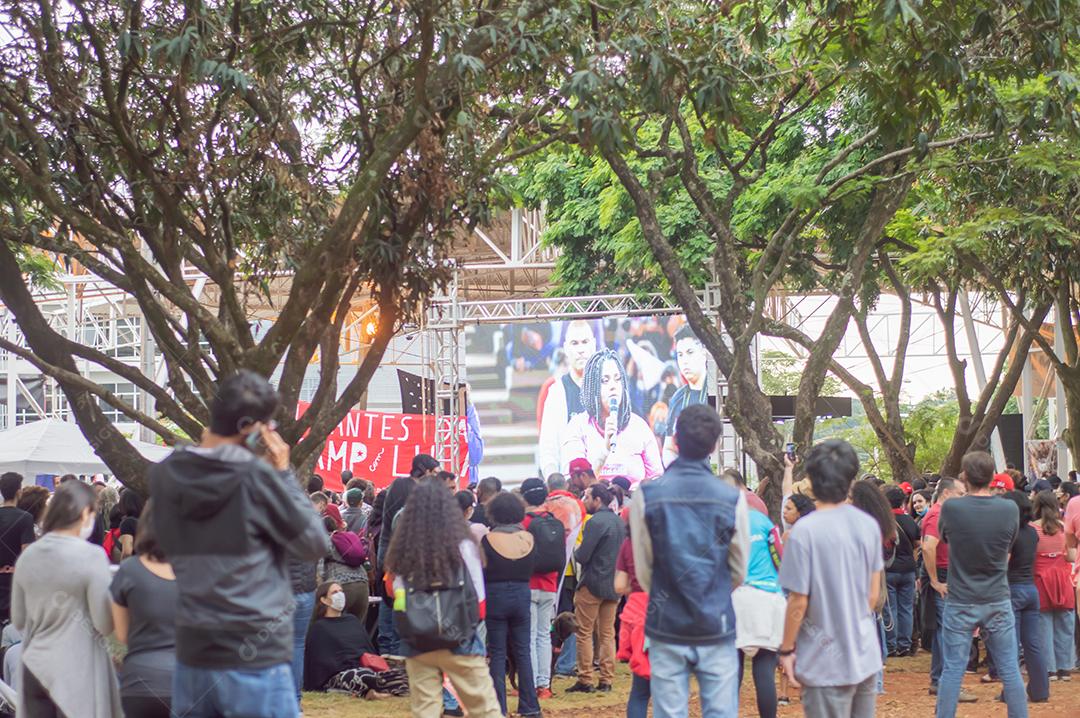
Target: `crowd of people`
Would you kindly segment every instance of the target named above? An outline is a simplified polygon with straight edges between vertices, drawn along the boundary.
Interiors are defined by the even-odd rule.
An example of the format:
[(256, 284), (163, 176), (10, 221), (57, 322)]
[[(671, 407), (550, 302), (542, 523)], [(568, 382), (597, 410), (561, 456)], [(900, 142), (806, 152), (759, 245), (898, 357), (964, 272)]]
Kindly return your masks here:
[(895, 484), (860, 475), (859, 458), (845, 441), (827, 440), (786, 461), (777, 523), (737, 470), (714, 471), (710, 463), (723, 425), (713, 408), (695, 403), (681, 408), (671, 438), (672, 459), (656, 479), (599, 478), (585, 457), (570, 460), (568, 473), (527, 480), (511, 492), (490, 476), (465, 489), (429, 455), (416, 455), (411, 472), (382, 490), (344, 471), (340, 495), (316, 475), (301, 483), (289, 468), (289, 448), (273, 428), (279, 397), (266, 379), (244, 371), (220, 383), (205, 436), (150, 468), (148, 501), (135, 491), (63, 476), (52, 494), (11, 472), (0, 477), (0, 610), (4, 683), (12, 689), (19, 716), (109, 718), (235, 716), (296, 718), (306, 691), (337, 691), (372, 700), (407, 695), (413, 716), (540, 716), (558, 675), (571, 677), (568, 693), (612, 692), (618, 661), (630, 664), (629, 718), (687, 716), (693, 674), (703, 716), (737, 716), (744, 671), (751, 673), (757, 716), (771, 718), (797, 694), (807, 717), (874, 716), (888, 658), (932, 651), (930, 686), (938, 718), (954, 717), (959, 702), (974, 700), (962, 687), (964, 673), (985, 667), (984, 683), (999, 682), (1009, 718), (1026, 716), (1028, 703), (1051, 700), (1051, 681), (1069, 681), (1076, 661), (1076, 558), (1080, 513), (1075, 482), (1048, 477), (1028, 484), (1016, 470), (998, 472), (988, 453), (968, 453), (959, 477), (929, 476)]

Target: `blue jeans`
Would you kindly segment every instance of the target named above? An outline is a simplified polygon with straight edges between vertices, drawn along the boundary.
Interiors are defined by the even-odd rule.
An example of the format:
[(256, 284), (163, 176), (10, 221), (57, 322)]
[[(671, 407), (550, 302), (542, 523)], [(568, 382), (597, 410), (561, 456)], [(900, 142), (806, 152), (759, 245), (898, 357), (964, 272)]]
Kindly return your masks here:
[(626, 713), (627, 718), (647, 718), (648, 709), (650, 700), (651, 692), (650, 679), (633, 674), (632, 679), (631, 690), (628, 699)]
[(573, 676), (576, 668), (576, 636), (572, 633), (563, 642), (559, 656), (556, 660), (554, 668), (555, 674), (561, 676)]
[(294, 637), (292, 668), (297, 700), (300, 701), (303, 682), (304, 652), (306, 637), (315, 601), (315, 592), (294, 594), (295, 608), (293, 617)]
[(1063, 671), (1070, 671), (1075, 667), (1074, 626), (1075, 615), (1074, 611), (1067, 609), (1042, 611), (1041, 615), (1045, 644), (1047, 648), (1047, 670), (1052, 673)]
[(379, 605), (378, 614), (378, 650), (381, 655), (399, 655), (401, 649), (399, 636), (394, 625), (393, 614), (393, 599), (383, 598)]
[(292, 667), (287, 663), (261, 669), (212, 669), (196, 668), (177, 663), (173, 677), (172, 714), (184, 718), (297, 718), (299, 711), (296, 699)]
[(948, 601), (945, 607), (944, 624), (938, 628), (943, 632), (944, 650), (944, 666), (938, 692), (936, 712), (937, 718), (954, 718), (957, 709), (962, 680), (968, 663), (973, 630), (981, 626), (981, 635), (1001, 675), (1008, 718), (1027, 718), (1027, 699), (1019, 668), (1012, 602), (1008, 600), (981, 604), (964, 604)]
[(1010, 585), (1014, 620), (1019, 640), (1023, 648), (1025, 664), (1028, 671), (1028, 698), (1033, 701), (1046, 701), (1049, 696), (1049, 685), (1047, 663), (1047, 647), (1040, 618), (1039, 599), (1038, 591), (1033, 583)]
[(531, 596), (528, 582), (499, 582), (486, 585), (486, 617), (489, 669), (503, 715), (507, 715), (506, 684), (507, 653), (513, 654), (518, 678), (517, 684), (519, 693), (517, 713), (523, 715), (540, 715), (540, 709), (533, 676), (530, 643), (530, 616)]
[(738, 718), (738, 657), (733, 638), (722, 643), (704, 646), (688, 646), (652, 641), (649, 650), (654, 718), (685, 718), (688, 714), (690, 674), (696, 676), (700, 691), (701, 711), (702, 718)]
[(938, 687), (942, 673), (944, 662), (944, 633), (943, 628), (946, 599), (936, 592), (931, 590), (937, 625), (933, 635), (932, 647), (930, 680), (932, 686)]
[(888, 599), (886, 628), (887, 646), (889, 653), (902, 652), (910, 651), (913, 626), (915, 594), (915, 572), (906, 573), (886, 573), (886, 580)]

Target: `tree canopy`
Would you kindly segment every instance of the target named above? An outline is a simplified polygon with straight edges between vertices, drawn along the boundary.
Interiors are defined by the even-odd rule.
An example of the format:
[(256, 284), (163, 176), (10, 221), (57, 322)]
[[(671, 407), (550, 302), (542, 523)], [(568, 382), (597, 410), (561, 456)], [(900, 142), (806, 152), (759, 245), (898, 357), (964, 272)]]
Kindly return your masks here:
[[(279, 422), (298, 466), (314, 460), (327, 434), (361, 397), (394, 332), (419, 314), (426, 296), (449, 276), (450, 241), (457, 227), (486, 218), (492, 170), (522, 147), (510, 143), (517, 130), (559, 104), (555, 89), (545, 84), (546, 64), (561, 51), (573, 6), (545, 0), (480, 5), (303, 0), (173, 3), (75, 1), (3, 4), (6, 39), (0, 52), (0, 191), (6, 210), (0, 223), (0, 298), (13, 313), (28, 346), (4, 345), (60, 382), (81, 428), (113, 471), (125, 481), (138, 486), (145, 463), (105, 418), (100, 401), (174, 442), (173, 426), (196, 438), (206, 423), (215, 380), (242, 367), (270, 376), (277, 369), (285, 408)], [(165, 364), (165, 381), (54, 331), (39, 313), (15, 259), (48, 251), (106, 280), (137, 307)], [(342, 323), (367, 305), (377, 308), (379, 327), (355, 376), (337, 387)], [(112, 371), (154, 397), (150, 414), (121, 400), (76, 371), (75, 356)], [(313, 363), (320, 368), (314, 399), (301, 419), (292, 415), (305, 373)], [(202, 294), (192, 276), (207, 279)]]

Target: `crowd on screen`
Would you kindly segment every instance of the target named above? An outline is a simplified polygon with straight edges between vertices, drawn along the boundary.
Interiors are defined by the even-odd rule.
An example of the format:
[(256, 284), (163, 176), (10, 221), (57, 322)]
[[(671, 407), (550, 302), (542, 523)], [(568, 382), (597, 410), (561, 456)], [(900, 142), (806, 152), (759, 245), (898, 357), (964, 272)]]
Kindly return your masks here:
[[(1030, 482), (1009, 467), (999, 472), (986, 452), (967, 454), (959, 477), (928, 476), (893, 485), (861, 474), (857, 455), (844, 441), (829, 440), (787, 457), (777, 522), (738, 472), (710, 466), (723, 425), (717, 413), (699, 400), (681, 404), (670, 436), (652, 437), (658, 468), (633, 477), (596, 470), (628, 460), (615, 452), (624, 439), (625, 378), (607, 350), (596, 350), (583, 363), (586, 426), (601, 438), (578, 444), (564, 471), (527, 480), (511, 492), (492, 476), (464, 488), (430, 456), (416, 455), (411, 473), (382, 490), (344, 471), (340, 495), (314, 475), (302, 484), (289, 468), (289, 448), (273, 429), (278, 395), (265, 379), (244, 371), (221, 382), (201, 442), (180, 448), (148, 471), (149, 497), (66, 475), (52, 493), (11, 472), (0, 476), (0, 606), (4, 697), (23, 716), (296, 718), (308, 693), (334, 691), (374, 701), (406, 696), (412, 716), (539, 716), (554, 691), (601, 695), (616, 690), (621, 662), (629, 666), (628, 718), (688, 716), (690, 675), (696, 678), (702, 716), (737, 716), (743, 679), (753, 686), (753, 701), (741, 713), (773, 718), (782, 704), (798, 701), (807, 717), (874, 716), (889, 659), (931, 651), (929, 685), (938, 718), (954, 717), (958, 704), (976, 698), (962, 686), (965, 673), (979, 670), (981, 683), (998, 683), (1009, 717), (1027, 716), (1028, 704), (1055, 700), (1053, 683), (1070, 680), (1076, 657), (1076, 555), (1080, 510), (1075, 477)], [(591, 400), (590, 367), (598, 367), (598, 400)]]

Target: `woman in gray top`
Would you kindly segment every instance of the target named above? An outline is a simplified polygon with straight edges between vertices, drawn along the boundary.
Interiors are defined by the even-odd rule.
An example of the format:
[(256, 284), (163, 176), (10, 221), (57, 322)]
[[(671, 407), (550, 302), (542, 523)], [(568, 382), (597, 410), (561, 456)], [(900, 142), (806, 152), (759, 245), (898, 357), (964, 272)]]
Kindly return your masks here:
[(135, 554), (120, 565), (111, 583), (112, 611), (117, 639), (128, 646), (120, 676), (120, 691), (126, 718), (170, 718), (172, 679), (176, 662), (175, 641), (175, 622), (178, 600), (178, 590), (174, 573), (157, 541), (151, 511), (145, 510), (139, 521), (133, 548)]
[(44, 535), (23, 551), (16, 564), (12, 586), (11, 619), (23, 637), (23, 676), (16, 714), (30, 718), (65, 716), (69, 718), (121, 718), (122, 712), (116, 677), (104, 638), (114, 630), (108, 591), (110, 579), (109, 561), (99, 547), (86, 541), (93, 530), (95, 495), (91, 487), (75, 480), (62, 483), (51, 500), (42, 526)]

